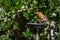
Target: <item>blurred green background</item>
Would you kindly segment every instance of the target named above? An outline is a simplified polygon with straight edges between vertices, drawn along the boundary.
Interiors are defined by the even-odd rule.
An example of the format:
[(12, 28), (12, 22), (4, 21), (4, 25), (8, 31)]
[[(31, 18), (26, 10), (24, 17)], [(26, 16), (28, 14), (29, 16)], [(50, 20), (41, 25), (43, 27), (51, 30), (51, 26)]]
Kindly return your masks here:
[[(25, 27), (26, 23), (32, 23), (36, 22), (38, 18), (37, 18), (36, 14), (35, 16), (37, 10), (41, 11), (44, 15), (48, 17), (49, 20), (52, 20), (56, 22), (55, 27), (55, 31), (59, 34), (56, 36), (56, 40), (60, 40), (60, 0), (0, 0), (0, 40), (32, 40), (32, 32), (27, 30)], [(47, 36), (43, 36), (42, 35), (41, 40), (45, 40), (46, 38), (45, 37)], [(57, 17), (52, 18), (52, 15), (55, 15)]]

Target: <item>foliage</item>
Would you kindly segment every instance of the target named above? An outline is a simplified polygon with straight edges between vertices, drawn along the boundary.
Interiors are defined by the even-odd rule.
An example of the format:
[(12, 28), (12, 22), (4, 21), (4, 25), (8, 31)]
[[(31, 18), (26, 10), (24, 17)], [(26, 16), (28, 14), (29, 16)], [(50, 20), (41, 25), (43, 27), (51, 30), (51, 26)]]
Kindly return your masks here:
[[(38, 9), (40, 11), (43, 12), (43, 14), (49, 18), (49, 20), (54, 20), (56, 22), (56, 27), (58, 27), (59, 28), (60, 25), (60, 5), (59, 4), (60, 4), (60, 1), (59, 0), (0, 0), (0, 32), (4, 32), (5, 31), (5, 33), (4, 34), (5, 36), (4, 37), (3, 36), (1, 40), (3, 40), (3, 38), (7, 38), (6, 40), (9, 40), (10, 39), (9, 36), (6, 37), (6, 35), (5, 34), (8, 30), (16, 31), (16, 30), (20, 30), (19, 27), (22, 27), (22, 26), (20, 26), (22, 23), (19, 23), (22, 22), (20, 21), (20, 17), (22, 16), (22, 20), (24, 20), (24, 22), (23, 23), (25, 23), (26, 20), (29, 20), (26, 22), (27, 23), (27, 22), (36, 22), (37, 21), (37, 17), (36, 14), (35, 14)], [(52, 15), (54, 13), (56, 14), (56, 17), (52, 18)], [(29, 37), (30, 35), (26, 35), (26, 37)], [(25, 32), (30, 34), (29, 32)], [(59, 30), (56, 29), (59, 32)], [(20, 31), (17, 32), (20, 33)], [(24, 36), (25, 34), (23, 33)], [(20, 15), (21, 13), (22, 15)], [(17, 16), (17, 15), (19, 15)], [(24, 19), (24, 18), (26, 18)], [(25, 19), (27, 19), (25, 20)], [(18, 21), (18, 22), (17, 22)], [(23, 24), (24, 25), (24, 24)], [(12, 35), (12, 34), (11, 34)], [(1, 36), (0, 37), (1, 37)], [(8, 38), (7, 37), (8, 37)]]
[(9, 37), (9, 35), (1, 35), (0, 38), (0, 40), (11, 40)]
[(26, 30), (26, 32), (22, 32), (22, 36), (26, 37), (27, 38), (29, 39), (27, 40), (31, 40), (32, 36), (32, 33)]

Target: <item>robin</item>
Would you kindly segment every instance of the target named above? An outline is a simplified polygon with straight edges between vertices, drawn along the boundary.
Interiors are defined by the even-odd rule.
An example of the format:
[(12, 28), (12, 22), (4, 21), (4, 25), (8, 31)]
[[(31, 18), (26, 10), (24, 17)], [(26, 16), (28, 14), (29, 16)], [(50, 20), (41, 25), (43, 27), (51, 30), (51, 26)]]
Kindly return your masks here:
[[(45, 15), (44, 16), (42, 12), (36, 12), (37, 16), (39, 20), (39, 21), (43, 22), (46, 26), (46, 28), (44, 28), (44, 35), (46, 35), (48, 33), (47, 30), (51, 30), (49, 28), (50, 23), (47, 17)], [(48, 34), (48, 39), (51, 37), (49, 35), (51, 34)]]
[(37, 16), (38, 17), (40, 21), (44, 22), (48, 20), (47, 17), (42, 14), (42, 12), (36, 12)]

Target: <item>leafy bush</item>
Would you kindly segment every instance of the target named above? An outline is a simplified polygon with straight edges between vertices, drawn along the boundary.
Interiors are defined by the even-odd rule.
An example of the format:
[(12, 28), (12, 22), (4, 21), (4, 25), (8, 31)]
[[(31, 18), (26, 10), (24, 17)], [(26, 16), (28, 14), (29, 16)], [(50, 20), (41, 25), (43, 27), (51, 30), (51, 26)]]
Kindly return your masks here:
[[(6, 32), (8, 32), (8, 30), (12, 30), (13, 33), (14, 33), (14, 37), (15, 35), (19, 35), (20, 36), (21, 33), (20, 32), (21, 32), (21, 26), (22, 28), (25, 27), (25, 25), (26, 23), (31, 22), (33, 23), (33, 22), (36, 22), (37, 21), (37, 17), (36, 14), (35, 14), (38, 9), (40, 11), (43, 12), (43, 14), (49, 18), (49, 20), (54, 20), (56, 23), (57, 26), (56, 27), (58, 27), (58, 29), (56, 28), (57, 31), (59, 32), (59, 30), (58, 29), (59, 29), (59, 26), (60, 26), (60, 5), (59, 5), (60, 4), (60, 1), (59, 0), (0, 0), (0, 32), (2, 32), (5, 35), (1, 38), (1, 40), (5, 39), (4, 40), (9, 40), (9, 39), (11, 40), (9, 37), (9, 36), (6, 35), (5, 36)], [(56, 17), (52, 18), (52, 14), (56, 14)], [(28, 36), (29, 37), (30, 35), (26, 35), (26, 37)], [(23, 31), (22, 32), (24, 32), (24, 30), (22, 29)], [(24, 36), (25, 34), (23, 33)], [(0, 35), (2, 35), (1, 33)], [(18, 33), (15, 33), (18, 32)], [(13, 39), (13, 36), (12, 39)], [(26, 32), (26, 33), (28, 33)], [(4, 33), (3, 32), (4, 32)], [(9, 35), (10, 35), (10, 34)], [(12, 34), (11, 34), (12, 35)], [(1, 37), (1, 36), (0, 37)], [(16, 38), (16, 37), (15, 37)]]

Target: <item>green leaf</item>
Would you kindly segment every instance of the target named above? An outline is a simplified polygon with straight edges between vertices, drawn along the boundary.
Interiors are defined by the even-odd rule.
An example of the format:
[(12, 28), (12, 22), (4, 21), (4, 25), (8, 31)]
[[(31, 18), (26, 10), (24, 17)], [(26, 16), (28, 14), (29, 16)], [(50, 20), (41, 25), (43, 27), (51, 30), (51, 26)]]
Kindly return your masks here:
[(23, 13), (23, 16), (27, 19), (29, 19), (29, 17), (28, 13)]
[(14, 23), (16, 24), (13, 24), (13, 29), (17, 29), (18, 25), (18, 23)]

